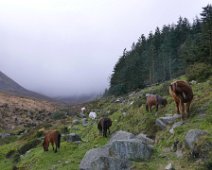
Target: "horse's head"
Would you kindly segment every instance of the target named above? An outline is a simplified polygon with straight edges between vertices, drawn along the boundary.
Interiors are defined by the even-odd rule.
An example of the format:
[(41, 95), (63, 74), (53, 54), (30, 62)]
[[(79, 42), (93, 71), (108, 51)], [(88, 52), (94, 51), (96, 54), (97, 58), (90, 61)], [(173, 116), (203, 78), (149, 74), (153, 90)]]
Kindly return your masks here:
[(44, 151), (48, 151), (48, 144), (44, 138), (43, 147)]
[(167, 100), (165, 99), (162, 100), (162, 105), (165, 107), (167, 104)]

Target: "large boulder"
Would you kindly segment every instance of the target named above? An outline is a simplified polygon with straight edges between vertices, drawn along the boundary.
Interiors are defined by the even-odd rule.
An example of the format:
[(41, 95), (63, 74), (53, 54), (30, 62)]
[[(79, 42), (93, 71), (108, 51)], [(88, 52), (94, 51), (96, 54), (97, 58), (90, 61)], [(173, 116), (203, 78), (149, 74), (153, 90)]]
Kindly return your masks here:
[(197, 129), (192, 129), (188, 131), (185, 137), (185, 142), (188, 147), (192, 150), (193, 150), (196, 143), (197, 143), (201, 136), (208, 134), (206, 133), (208, 132)]
[(143, 143), (153, 145), (154, 144), (154, 140), (153, 140), (149, 138), (144, 134), (141, 133), (135, 137), (143, 142)]
[(129, 132), (123, 131), (120, 130), (120, 131), (115, 132), (111, 137), (109, 142), (110, 144), (115, 141), (120, 140), (125, 140), (135, 138), (135, 135)]
[(92, 149), (86, 152), (86, 153), (80, 163), (80, 170), (92, 170), (91, 165), (91, 163), (95, 160), (100, 158), (101, 157), (105, 157), (109, 156), (109, 148), (107, 144), (106, 146), (99, 148)]
[(141, 140), (137, 139), (128, 139), (126, 140), (119, 140), (113, 141), (111, 145), (109, 150), (111, 154), (112, 155), (117, 156), (122, 159), (128, 159), (134, 161), (148, 160), (151, 157), (153, 150), (152, 146), (149, 145), (142, 142)]
[(131, 165), (129, 161), (124, 159), (122, 159), (111, 157), (99, 157), (98, 159), (94, 160), (91, 164), (91, 170), (128, 170), (130, 169), (130, 165)]

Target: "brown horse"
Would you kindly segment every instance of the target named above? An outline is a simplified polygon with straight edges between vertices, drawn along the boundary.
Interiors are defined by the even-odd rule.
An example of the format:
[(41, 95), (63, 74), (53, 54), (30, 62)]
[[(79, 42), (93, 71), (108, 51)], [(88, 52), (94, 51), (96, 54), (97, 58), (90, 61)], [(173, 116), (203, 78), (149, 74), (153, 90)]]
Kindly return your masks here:
[[(52, 130), (47, 132), (46, 131), (44, 139), (43, 146), (44, 151), (48, 151), (49, 144), (50, 142), (53, 148), (53, 151), (55, 151), (56, 154), (58, 148), (60, 148), (60, 144), (61, 134), (56, 130)], [(54, 149), (54, 143), (55, 145), (56, 148)]]
[(147, 95), (146, 96), (146, 109), (147, 111), (151, 111), (152, 106), (156, 105), (154, 106), (156, 106), (156, 111), (158, 111), (158, 107), (159, 105), (166, 106), (167, 102), (167, 100), (158, 95), (149, 94)]
[(170, 94), (173, 98), (176, 104), (177, 112), (179, 115), (181, 112), (182, 116), (182, 120), (183, 119), (189, 116), (188, 112), (189, 112), (190, 105), (193, 98), (193, 92), (191, 87), (186, 81), (178, 80), (173, 82), (172, 82), (169, 87), (169, 92)]
[(100, 118), (99, 123), (98, 121), (98, 126), (97, 126), (99, 130), (100, 134), (102, 134), (102, 136), (107, 137), (107, 130), (109, 135), (110, 133), (110, 129), (109, 129), (112, 124), (112, 122), (110, 118)]

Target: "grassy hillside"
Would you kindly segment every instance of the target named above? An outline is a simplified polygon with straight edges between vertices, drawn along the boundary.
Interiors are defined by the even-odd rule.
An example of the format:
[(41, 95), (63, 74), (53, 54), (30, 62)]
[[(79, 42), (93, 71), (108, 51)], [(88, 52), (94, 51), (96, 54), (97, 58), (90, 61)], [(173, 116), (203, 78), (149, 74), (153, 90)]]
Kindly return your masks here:
[[(201, 143), (212, 144), (212, 90), (212, 81), (211, 79), (205, 82), (192, 85), (194, 96), (191, 108), (191, 117), (185, 121), (183, 125), (175, 129), (175, 135), (170, 134), (168, 130), (161, 130), (155, 125), (155, 121), (157, 118), (167, 114), (175, 114), (175, 105), (168, 93), (168, 86), (169, 82), (166, 82), (157, 86), (153, 86), (118, 98), (114, 97), (103, 98), (99, 100), (85, 104), (88, 114), (91, 110), (97, 112), (98, 116), (107, 115), (113, 120), (113, 124), (111, 130), (112, 133), (118, 130), (123, 130), (131, 132), (135, 134), (144, 133), (155, 140), (154, 153), (150, 161), (138, 162), (133, 162), (133, 169), (148, 169), (153, 170), (157, 169), (162, 170), (168, 163), (172, 162), (175, 166), (176, 169), (184, 169), (189, 170), (198, 169), (207, 169), (212, 163), (212, 151), (206, 149), (207, 155), (208, 156), (195, 159), (191, 157), (190, 152), (186, 147), (183, 147), (184, 156), (181, 158), (177, 158), (174, 152), (170, 150), (171, 147), (176, 140), (183, 144), (184, 143), (185, 135), (190, 129), (199, 129), (207, 131), (209, 135), (201, 139)], [(75, 170), (79, 169), (79, 164), (85, 153), (89, 149), (101, 146), (107, 143), (108, 139), (99, 136), (96, 126), (96, 121), (89, 120), (88, 126), (84, 127), (80, 124), (76, 125), (72, 124), (73, 117), (68, 117), (68, 118), (55, 122), (52, 124), (46, 124), (44, 128), (51, 129), (55, 128), (60, 130), (63, 134), (73, 132), (79, 134), (83, 140), (80, 144), (72, 143), (67, 143), (64, 136), (62, 140), (61, 148), (58, 153), (54, 153), (50, 148), (49, 152), (44, 152), (40, 144), (39, 144), (19, 157), (18, 154), (8, 154), (14, 151), (20, 151), (23, 146), (41, 136), (38, 130), (45, 125), (32, 129), (22, 137), (14, 137), (8, 142), (0, 146), (0, 169), (11, 169), (15, 165), (20, 169), (59, 169), (64, 170), (68, 169)], [(156, 114), (154, 108), (152, 112), (146, 112), (145, 107), (145, 93), (153, 93), (163, 95), (168, 101), (168, 105), (164, 108), (159, 108), (159, 110)]]

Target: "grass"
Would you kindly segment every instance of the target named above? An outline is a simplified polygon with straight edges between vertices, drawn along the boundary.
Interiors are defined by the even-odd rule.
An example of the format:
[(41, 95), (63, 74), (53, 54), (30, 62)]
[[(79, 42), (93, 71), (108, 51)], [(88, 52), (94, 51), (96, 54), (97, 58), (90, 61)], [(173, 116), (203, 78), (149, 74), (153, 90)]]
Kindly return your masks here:
[[(128, 131), (134, 134), (144, 133), (152, 137), (155, 137), (154, 153), (150, 161), (138, 162), (133, 162), (133, 169), (162, 170), (168, 163), (172, 162), (175, 166), (176, 169), (185, 169), (189, 170), (198, 169), (204, 169), (205, 166), (197, 161), (191, 160), (189, 155), (190, 151), (186, 148), (183, 148), (184, 156), (183, 158), (177, 158), (173, 151), (165, 152), (164, 150), (171, 147), (176, 140), (178, 140), (182, 143), (184, 143), (186, 133), (191, 129), (199, 129), (207, 131), (209, 135), (208, 135), (201, 140), (207, 143), (212, 143), (212, 137), (211, 139), (212, 129), (212, 89), (211, 82), (207, 81), (199, 84), (192, 85), (194, 96), (191, 108), (191, 114), (189, 119), (181, 126), (176, 128), (174, 135), (170, 134), (168, 130), (161, 130), (155, 126), (155, 120), (159, 117), (169, 114), (176, 114), (175, 105), (166, 88), (169, 82), (160, 85), (147, 88), (133, 93), (129, 95), (123, 96), (125, 103), (115, 103), (116, 98), (112, 97), (104, 98), (87, 104), (87, 108), (90, 110), (95, 110), (100, 118), (101, 115), (108, 115), (113, 120), (113, 124), (111, 128), (111, 133), (120, 130)], [(61, 148), (59, 152), (55, 154), (50, 148), (49, 152), (44, 152), (40, 145), (23, 155), (17, 165), (21, 169), (59, 169), (63, 170), (70, 169), (72, 170), (79, 169), (80, 162), (86, 152), (90, 149), (105, 145), (109, 139), (103, 138), (98, 135), (98, 131), (96, 125), (96, 121), (89, 120), (89, 125), (84, 128), (81, 124), (77, 125), (71, 125), (72, 118), (69, 118), (65, 121), (62, 120), (53, 122), (48, 128), (52, 128), (63, 129), (67, 127), (69, 132), (80, 134), (82, 141), (80, 144), (70, 143), (66, 142), (64, 137), (61, 144)], [(32, 130), (26, 135), (20, 138), (14, 139), (9, 143), (0, 146), (0, 169), (11, 169), (13, 162), (11, 159), (6, 159), (4, 155), (12, 150), (16, 150), (21, 147), (24, 143), (28, 142), (36, 137), (38, 129), (43, 127), (39, 127)], [(153, 108), (153, 112), (146, 112), (145, 107), (145, 93), (155, 93), (164, 96), (168, 101), (168, 105), (164, 108), (160, 108), (157, 114)], [(208, 166), (212, 162), (211, 158), (209, 157), (202, 161), (208, 162)], [(181, 77), (181, 79), (185, 79), (185, 77)]]

